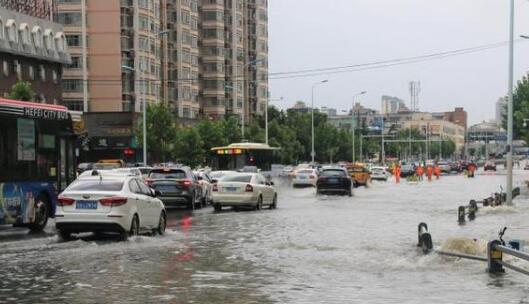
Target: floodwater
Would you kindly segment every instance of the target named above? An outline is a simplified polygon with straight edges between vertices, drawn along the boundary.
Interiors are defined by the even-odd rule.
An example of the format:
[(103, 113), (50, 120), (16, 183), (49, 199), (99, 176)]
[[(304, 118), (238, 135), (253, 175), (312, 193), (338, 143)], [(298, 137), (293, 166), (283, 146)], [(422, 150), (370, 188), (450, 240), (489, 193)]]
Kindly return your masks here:
[[(507, 226), (506, 239), (524, 239), (529, 249), (529, 196), (522, 181), (529, 178), (529, 171), (515, 171), (515, 184), (524, 188), (514, 207), (483, 208), (479, 210), (476, 220), (460, 226), (457, 222), (457, 207), (473, 199), (481, 199), (500, 189), (505, 183), (505, 174), (500, 171), (496, 174), (480, 174), (474, 179), (457, 176), (444, 176), (438, 181), (415, 184), (387, 182), (375, 182), (368, 188), (355, 189), (355, 197), (315, 196), (315, 189), (292, 189), (284, 182), (278, 182), (279, 205), (277, 210), (214, 213), (210, 207), (191, 214), (181, 211), (171, 211), (170, 228), (165, 236), (138, 236), (125, 242), (88, 236), (69, 242), (58, 242), (52, 223), (42, 235), (28, 235), (22, 230), (0, 231), (0, 303), (529, 303), (529, 278), (508, 269), (503, 277), (486, 274), (486, 263), (424, 254), (417, 248), (417, 226), (421, 221), (428, 224), (436, 248), (484, 255), (487, 241), (495, 238), (501, 227)], [(518, 266), (529, 268), (529, 263), (513, 261)]]

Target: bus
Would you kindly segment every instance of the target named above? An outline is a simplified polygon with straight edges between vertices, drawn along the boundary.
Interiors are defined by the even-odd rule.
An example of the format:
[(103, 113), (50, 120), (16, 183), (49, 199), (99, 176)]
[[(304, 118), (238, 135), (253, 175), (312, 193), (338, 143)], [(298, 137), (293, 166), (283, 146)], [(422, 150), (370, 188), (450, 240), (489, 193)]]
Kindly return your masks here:
[(76, 176), (75, 168), (76, 164), (75, 146), (77, 140), (73, 130), (71, 115), (64, 106), (34, 103), (0, 98), (0, 225), (12, 225), (16, 227), (26, 227), (33, 231), (38, 232), (43, 230), (47, 223), (48, 218), (54, 218), (58, 195)]
[(223, 147), (215, 147), (211, 149), (212, 153), (212, 156), (210, 160), (210, 167), (220, 170), (239, 170), (245, 167), (255, 167), (266, 171), (271, 170), (271, 166), (277, 159), (277, 152), (281, 148), (271, 147), (267, 144), (257, 143), (250, 143), (246, 142), (244, 143), (236, 143)]

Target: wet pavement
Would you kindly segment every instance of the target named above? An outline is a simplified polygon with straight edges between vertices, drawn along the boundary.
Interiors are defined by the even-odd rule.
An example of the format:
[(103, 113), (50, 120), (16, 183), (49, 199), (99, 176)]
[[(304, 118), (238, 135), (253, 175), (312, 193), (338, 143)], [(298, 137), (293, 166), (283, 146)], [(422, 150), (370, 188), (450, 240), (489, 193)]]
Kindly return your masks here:
[[(441, 257), (434, 254), (424, 256), (417, 248), (417, 224), (423, 221), (428, 223), (436, 248), (467, 251), (471, 248), (478, 254), (484, 254), (486, 241), (495, 238), (501, 226), (507, 226), (506, 239), (514, 238), (529, 241), (529, 195), (522, 181), (529, 178), (529, 171), (515, 171), (515, 184), (524, 188), (515, 206), (480, 209), (475, 221), (462, 226), (457, 224), (457, 207), (473, 199), (481, 199), (500, 189), (505, 183), (504, 171), (492, 174), (480, 173), (474, 180), (460, 176), (446, 176), (437, 181), (417, 184), (386, 182), (375, 182), (368, 188), (356, 188), (354, 197), (316, 196), (313, 188), (291, 189), (286, 182), (278, 182), (279, 202), (277, 210), (248, 211), (215, 213), (209, 208), (190, 213), (176, 210), (170, 212), (168, 233), (162, 237), (139, 236), (122, 243), (113, 238), (96, 238), (90, 235), (70, 242), (59, 242), (51, 223), (43, 234), (31, 235), (22, 230), (0, 230), (0, 303), (529, 303), (529, 278), (509, 270), (505, 275), (498, 277), (487, 275), (485, 263)], [(529, 269), (529, 264), (515, 263)]]

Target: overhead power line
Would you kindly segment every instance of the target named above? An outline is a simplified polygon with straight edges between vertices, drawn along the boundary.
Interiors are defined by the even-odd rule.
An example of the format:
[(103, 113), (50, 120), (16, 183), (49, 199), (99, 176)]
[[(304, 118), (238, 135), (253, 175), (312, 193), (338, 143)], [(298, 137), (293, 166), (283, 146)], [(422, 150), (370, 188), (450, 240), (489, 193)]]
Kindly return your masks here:
[[(481, 52), (506, 46), (509, 42), (505, 41), (472, 47), (417, 56), (392, 59), (351, 65), (338, 66), (292, 71), (269, 73), (268, 80), (290, 79), (347, 73), (369, 70), (380, 69), (401, 65), (412, 64), (442, 59), (455, 56), (459, 56), (474, 53)], [(100, 85), (115, 85), (115, 83), (121, 83), (124, 79), (89, 79), (89, 83)], [(200, 80), (199, 78), (177, 78), (179, 79), (165, 81), (168, 83), (195, 82)], [(219, 77), (207, 77), (202, 80), (221, 81), (227, 80), (224, 75)], [(135, 80), (135, 82), (162, 83), (160, 79), (153, 80), (147, 79)], [(238, 77), (230, 78), (228, 82), (246, 81), (242, 75)], [(524, 41), (526, 39), (518, 39), (514, 42)]]

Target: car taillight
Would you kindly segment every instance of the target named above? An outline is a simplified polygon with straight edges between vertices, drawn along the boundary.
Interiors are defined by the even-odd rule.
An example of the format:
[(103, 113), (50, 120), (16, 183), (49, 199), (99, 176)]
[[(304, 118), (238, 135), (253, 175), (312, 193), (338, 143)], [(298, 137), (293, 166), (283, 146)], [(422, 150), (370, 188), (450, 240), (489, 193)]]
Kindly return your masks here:
[(73, 205), (75, 201), (74, 199), (63, 197), (58, 197), (58, 205), (61, 206), (66, 206)]
[(245, 190), (247, 192), (253, 192), (253, 186), (252, 186), (249, 184), (247, 184)]
[(180, 183), (183, 187), (184, 185), (184, 188), (189, 188), (191, 186), (192, 182), (189, 180), (183, 180), (185, 181), (180, 181)]
[(315, 179), (317, 177), (313, 175), (309, 175), (311, 176), (308, 178), (313, 179)]
[(148, 186), (152, 186), (153, 182), (153, 180), (151, 179), (146, 179), (145, 182)]
[(218, 187), (217, 184), (213, 184), (212, 191), (217, 192), (218, 191)]
[(114, 207), (123, 205), (127, 203), (127, 198), (119, 197), (110, 197), (108, 198), (104, 198), (99, 200), (100, 204), (104, 206), (109, 206)]

